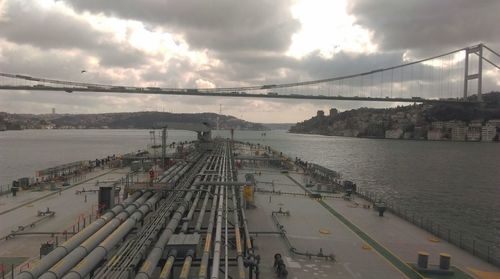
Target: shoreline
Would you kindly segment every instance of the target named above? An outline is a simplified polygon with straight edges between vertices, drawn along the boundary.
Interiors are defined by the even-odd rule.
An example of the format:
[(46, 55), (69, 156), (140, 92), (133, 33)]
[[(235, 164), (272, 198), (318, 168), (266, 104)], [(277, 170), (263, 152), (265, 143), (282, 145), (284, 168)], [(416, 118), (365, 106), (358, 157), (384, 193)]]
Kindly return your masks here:
[(438, 140), (418, 139), (410, 138), (412, 139), (396, 138), (374, 137), (358, 137), (350, 136), (334, 135), (315, 133), (308, 133), (294, 132), (288, 131), (286, 132), (291, 134), (308, 135), (320, 136), (333, 137), (351, 138), (364, 139), (376, 139), (387, 140), (408, 141), (418, 141), (439, 142), (457, 142), (464, 143), (462, 142), (473, 143), (499, 143), (500, 141), (466, 141), (468, 140), (460, 141), (456, 141), (448, 139)]

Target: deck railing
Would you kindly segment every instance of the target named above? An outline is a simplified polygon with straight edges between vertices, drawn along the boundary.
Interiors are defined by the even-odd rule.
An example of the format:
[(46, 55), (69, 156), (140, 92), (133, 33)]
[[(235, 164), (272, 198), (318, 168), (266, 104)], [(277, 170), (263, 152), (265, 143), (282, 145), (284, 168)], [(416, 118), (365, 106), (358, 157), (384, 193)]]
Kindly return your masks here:
[(446, 241), (484, 260), (497, 266), (500, 266), (500, 243), (496, 243), (480, 239), (462, 231), (453, 230), (427, 217), (417, 214), (410, 210), (404, 209), (393, 202), (384, 201), (377, 193), (361, 189), (357, 189), (357, 195), (360, 197), (368, 201), (373, 202), (381, 201), (385, 203), (388, 211), (397, 216), (429, 232), (437, 237)]
[(4, 185), (0, 185), (0, 196), (11, 193), (11, 186), (10, 184), (6, 184)]

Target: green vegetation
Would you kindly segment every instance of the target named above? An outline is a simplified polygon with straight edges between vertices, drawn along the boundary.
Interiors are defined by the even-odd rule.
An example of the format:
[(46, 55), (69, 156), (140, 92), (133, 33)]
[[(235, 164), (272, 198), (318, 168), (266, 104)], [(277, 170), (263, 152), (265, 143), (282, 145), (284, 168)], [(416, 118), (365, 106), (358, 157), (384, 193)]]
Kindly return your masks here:
[(260, 124), (245, 121), (232, 116), (222, 115), (218, 115), (214, 113), (194, 113), (190, 114), (186, 113), (150, 112), (115, 113), (93, 114), (46, 114), (42, 115), (24, 114), (10, 114), (0, 112), (0, 126), (4, 125), (7, 130), (16, 129), (119, 129), (148, 129), (162, 127), (168, 122), (185, 123), (206, 123), (213, 128), (217, 127), (217, 118), (219, 118), (219, 125), (221, 129), (258, 130), (267, 130), (264, 126)]

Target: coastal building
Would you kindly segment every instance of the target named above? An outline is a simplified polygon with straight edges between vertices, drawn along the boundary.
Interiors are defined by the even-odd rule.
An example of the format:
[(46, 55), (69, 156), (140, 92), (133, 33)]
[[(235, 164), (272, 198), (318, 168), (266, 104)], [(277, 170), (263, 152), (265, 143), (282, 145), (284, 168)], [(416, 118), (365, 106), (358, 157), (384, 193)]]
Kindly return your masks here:
[(481, 132), (481, 140), (484, 141), (493, 141), (494, 137), (495, 138), (497, 131), (496, 132), (497, 128), (498, 127), (488, 124), (484, 126), (483, 125)]
[(324, 117), (325, 115), (324, 111), (322, 110), (318, 110), (317, 113), (317, 117)]
[(431, 129), (427, 131), (427, 140), (433, 140), (437, 141), (438, 140), (442, 140), (444, 135), (441, 129)]
[(431, 127), (434, 129), (443, 129), (444, 127), (444, 122), (440, 121), (436, 121), (431, 123)]
[(454, 120), (450, 121), (448, 121), (443, 123), (443, 128), (446, 129), (450, 129), (450, 130), (456, 127), (464, 127), (465, 125), (466, 124), (462, 121)]
[(469, 141), (480, 141), (481, 139), (481, 134), (482, 130), (481, 126), (477, 127), (478, 126), (469, 126), (467, 129), (466, 136), (466, 140)]
[(451, 129), (451, 139), (454, 141), (465, 141), (466, 139), (467, 127), (463, 126), (459, 126), (457, 125)]
[(390, 139), (399, 139), (401, 138), (403, 134), (403, 130), (399, 128), (395, 129), (387, 130), (385, 132), (385, 138)]
[(494, 127), (500, 128), (500, 119), (493, 119), (488, 121), (487, 120), (487, 124), (491, 125), (492, 126), (496, 126)]

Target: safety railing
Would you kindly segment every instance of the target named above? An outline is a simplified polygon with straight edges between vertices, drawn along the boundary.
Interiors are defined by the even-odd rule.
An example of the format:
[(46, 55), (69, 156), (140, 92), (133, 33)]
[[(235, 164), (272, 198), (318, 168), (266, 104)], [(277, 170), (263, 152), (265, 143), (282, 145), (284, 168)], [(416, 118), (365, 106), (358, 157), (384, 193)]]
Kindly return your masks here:
[(430, 218), (417, 214), (409, 209), (404, 209), (393, 202), (385, 201), (381, 198), (380, 194), (362, 189), (358, 189), (356, 194), (360, 197), (371, 202), (377, 202), (381, 201), (385, 203), (388, 211), (397, 216), (429, 232), (437, 237), (450, 243), (484, 260), (497, 266), (500, 266), (500, 244), (475, 237), (466, 232), (454, 230), (435, 221)]
[(7, 185), (0, 185), (0, 196), (11, 193), (11, 185), (9, 184), (5, 184)]

